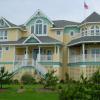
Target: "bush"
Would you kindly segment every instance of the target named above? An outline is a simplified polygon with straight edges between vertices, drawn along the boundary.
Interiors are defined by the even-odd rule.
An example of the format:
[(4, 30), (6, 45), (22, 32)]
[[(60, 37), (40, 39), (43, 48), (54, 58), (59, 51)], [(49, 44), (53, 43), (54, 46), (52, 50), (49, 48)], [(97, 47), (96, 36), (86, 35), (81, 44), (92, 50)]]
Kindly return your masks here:
[(58, 78), (54, 75), (55, 71), (52, 71), (50, 72), (45, 75), (44, 84), (44, 88), (46, 88), (55, 89), (58, 81)]
[(21, 78), (21, 80), (23, 83), (24, 84), (35, 84), (36, 82), (34, 78), (33, 79), (32, 75), (28, 74), (24, 74)]
[(16, 79), (11, 81), (13, 82), (11, 83), (15, 84), (19, 84), (19, 80)]

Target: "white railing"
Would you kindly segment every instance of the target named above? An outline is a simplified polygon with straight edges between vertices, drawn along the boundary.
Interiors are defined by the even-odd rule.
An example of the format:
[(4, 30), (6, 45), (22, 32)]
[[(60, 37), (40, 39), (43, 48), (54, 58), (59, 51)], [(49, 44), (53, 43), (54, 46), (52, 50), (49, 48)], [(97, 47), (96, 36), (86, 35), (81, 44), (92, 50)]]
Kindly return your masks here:
[[(53, 55), (42, 55), (38, 56), (37, 54), (37, 59), (39, 59), (41, 62), (46, 61), (52, 61), (53, 59)], [(24, 60), (25, 58), (25, 56), (23, 55), (16, 55), (15, 60)], [(41, 58), (38, 58), (39, 56)], [(28, 58), (31, 59), (33, 58)]]
[[(85, 62), (100, 62), (100, 54), (85, 54)], [(69, 58), (69, 63), (75, 63), (80, 62), (84, 62), (83, 59), (83, 55), (71, 55)]]
[(24, 59), (24, 56), (18, 55), (17, 55), (15, 59), (13, 71), (14, 72), (19, 71), (17, 70), (25, 67), (29, 68), (28, 67), (30, 66), (35, 68), (35, 69), (38, 73), (39, 74), (43, 76), (44, 78), (44, 76), (47, 72), (46, 68), (37, 61), (33, 61), (35, 60), (31, 58), (27, 59)]
[(51, 55), (40, 55), (40, 61), (52, 61), (53, 60), (53, 56)]

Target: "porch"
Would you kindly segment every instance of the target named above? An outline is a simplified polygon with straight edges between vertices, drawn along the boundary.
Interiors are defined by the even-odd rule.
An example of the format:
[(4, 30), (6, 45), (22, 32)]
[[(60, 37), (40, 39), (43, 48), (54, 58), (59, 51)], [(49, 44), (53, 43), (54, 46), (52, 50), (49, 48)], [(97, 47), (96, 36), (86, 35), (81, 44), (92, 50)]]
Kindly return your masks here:
[(78, 63), (83, 62), (100, 62), (100, 44), (80, 44), (82, 45), (78, 45), (71, 47), (68, 48), (68, 62), (71, 63), (76, 63), (80, 62)]
[(61, 49), (59, 45), (44, 46), (43, 46), (33, 45), (35, 46), (30, 46), (16, 47), (15, 52), (15, 61), (13, 62), (18, 63), (22, 66), (35, 66), (36, 62), (52, 62), (50, 63), (55, 62), (62, 62), (61, 51)]

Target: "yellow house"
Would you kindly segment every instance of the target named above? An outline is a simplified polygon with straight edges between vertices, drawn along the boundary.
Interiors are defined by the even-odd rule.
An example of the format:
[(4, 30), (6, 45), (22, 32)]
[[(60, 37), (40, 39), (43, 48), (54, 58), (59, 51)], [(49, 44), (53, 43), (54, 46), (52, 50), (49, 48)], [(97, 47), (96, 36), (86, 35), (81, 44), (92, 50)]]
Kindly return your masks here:
[(64, 79), (66, 71), (69, 74), (70, 78), (75, 79), (79, 79), (79, 77), (82, 73), (86, 76), (90, 77), (93, 72), (99, 67), (100, 63), (100, 48), (99, 44), (100, 28), (100, 15), (94, 12), (94, 13), (87, 18), (81, 23), (64, 20), (52, 20), (44, 14), (41, 10), (37, 10), (24, 24), (20, 25), (16, 25), (10, 22), (1, 16), (0, 21), (0, 67), (4, 66), (9, 72), (15, 72), (16, 74), (15, 76), (18, 78), (25, 72), (31, 73), (33, 76), (36, 70), (38, 74), (43, 77), (47, 72), (51, 70), (55, 70), (57, 72), (55, 73), (59, 78), (60, 79)]

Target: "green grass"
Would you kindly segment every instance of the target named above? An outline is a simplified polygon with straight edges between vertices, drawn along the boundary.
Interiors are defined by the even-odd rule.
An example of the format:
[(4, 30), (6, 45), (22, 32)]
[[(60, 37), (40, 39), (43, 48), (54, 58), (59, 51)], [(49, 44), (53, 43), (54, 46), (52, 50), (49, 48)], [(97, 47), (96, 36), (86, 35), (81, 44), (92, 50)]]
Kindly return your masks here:
[[(42, 86), (40, 85), (28, 85), (24, 86), (25, 90), (23, 93), (17, 93), (17, 91), (19, 87), (19, 85), (10, 85), (7, 91), (3, 92), (0, 92), (0, 100), (59, 100), (58, 97), (58, 93), (54, 92), (44, 92), (36, 91), (36, 88), (42, 88)], [(9, 86), (4, 86), (7, 87)]]

